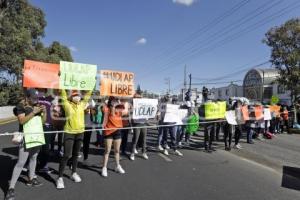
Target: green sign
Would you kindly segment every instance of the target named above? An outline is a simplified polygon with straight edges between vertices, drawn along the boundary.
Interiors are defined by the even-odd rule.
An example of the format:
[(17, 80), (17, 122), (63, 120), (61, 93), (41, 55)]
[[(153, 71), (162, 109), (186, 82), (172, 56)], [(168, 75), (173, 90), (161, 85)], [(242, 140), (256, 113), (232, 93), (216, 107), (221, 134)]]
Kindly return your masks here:
[(42, 119), (40, 116), (36, 116), (23, 125), (23, 129), (25, 141), (25, 144), (27, 149), (38, 146), (44, 145), (45, 143), (44, 133)]
[(226, 108), (226, 102), (208, 102), (210, 103), (205, 103), (205, 119), (209, 120), (214, 119), (218, 119), (225, 118)]
[(271, 97), (271, 105), (274, 105), (278, 103), (279, 101), (279, 97), (274, 95)]
[(93, 90), (96, 83), (97, 67), (96, 65), (92, 65), (86, 64), (76, 63), (61, 61), (60, 64), (60, 89), (77, 90)]

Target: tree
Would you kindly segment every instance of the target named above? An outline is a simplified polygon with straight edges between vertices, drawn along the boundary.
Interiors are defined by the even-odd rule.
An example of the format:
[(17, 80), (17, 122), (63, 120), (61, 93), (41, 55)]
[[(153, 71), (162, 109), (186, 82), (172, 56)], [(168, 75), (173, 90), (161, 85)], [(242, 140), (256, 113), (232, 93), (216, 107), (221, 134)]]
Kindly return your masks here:
[(68, 48), (55, 41), (49, 47), (45, 47), (41, 40), (44, 36), (44, 30), (47, 25), (43, 11), (39, 8), (35, 7), (28, 2), (28, 0), (0, 0), (0, 79), (6, 80), (9, 76), (10, 84), (6, 84), (0, 83), (1, 102), (0, 106), (4, 106), (6, 101), (10, 104), (15, 104), (22, 92), (22, 88), (21, 84), (23, 64), (25, 59), (37, 60), (42, 62), (59, 63), (60, 60), (69, 61), (73, 61), (72, 56)]
[(300, 90), (299, 86), (300, 82), (300, 18), (296, 18), (288, 21), (284, 24), (279, 27), (273, 27), (267, 32), (263, 41), (265, 43), (271, 48), (271, 58), (270, 60), (279, 72), (280, 76), (278, 77), (277, 82), (282, 85), (291, 92), (291, 103), (294, 104), (297, 97), (298, 97)]
[(142, 90), (141, 89), (140, 84), (137, 85), (136, 93), (138, 94), (142, 94)]

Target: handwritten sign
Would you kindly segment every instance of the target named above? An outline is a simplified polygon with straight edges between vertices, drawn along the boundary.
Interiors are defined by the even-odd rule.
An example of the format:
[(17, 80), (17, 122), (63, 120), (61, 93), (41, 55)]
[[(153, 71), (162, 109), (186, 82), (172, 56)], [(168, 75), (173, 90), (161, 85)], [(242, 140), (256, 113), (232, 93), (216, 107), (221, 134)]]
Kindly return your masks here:
[(188, 109), (178, 109), (178, 116), (176, 124), (178, 125), (182, 125), (186, 123), (187, 123), (188, 117)]
[(272, 118), (271, 113), (269, 108), (265, 108), (264, 111), (264, 120), (271, 120)]
[(58, 89), (59, 87), (59, 76), (58, 76), (60, 68), (59, 64), (53, 64), (34, 61), (29, 60), (25, 60), (24, 63), (23, 85), (23, 87), (38, 88), (49, 88)]
[(242, 109), (243, 119), (246, 121), (250, 120), (249, 119), (249, 115), (248, 106), (243, 106)]
[(101, 70), (100, 73), (101, 78), (100, 85), (100, 92), (101, 96), (115, 96), (128, 97), (132, 97), (134, 93), (134, 73), (129, 72), (125, 72), (106, 70)]
[(225, 117), (226, 109), (226, 102), (221, 102), (213, 103), (215, 102), (210, 102), (205, 104), (205, 119), (209, 120), (212, 119), (218, 119), (223, 118)]
[(237, 125), (236, 116), (235, 111), (233, 110), (229, 111), (228, 110), (225, 114), (226, 122), (227, 120), (228, 124), (235, 125)]
[(280, 116), (280, 111), (281, 107), (276, 105), (271, 105), (270, 107), (270, 111), (273, 113), (275, 113), (275, 116)]
[(97, 66), (95, 65), (76, 63), (61, 61), (60, 64), (60, 89), (77, 90), (93, 90), (96, 82)]
[(263, 107), (261, 106), (255, 106), (254, 111), (255, 109), (255, 116), (256, 120), (260, 120), (264, 118), (263, 109)]
[(44, 145), (45, 143), (44, 133), (43, 128), (42, 120), (40, 116), (36, 116), (23, 125), (23, 129), (25, 141), (25, 145), (27, 149), (32, 148), (38, 146)]
[(158, 108), (158, 100), (156, 99), (148, 99), (136, 98), (134, 99), (133, 100), (133, 119), (150, 119), (155, 118)]
[(169, 123), (177, 123), (179, 120), (179, 114), (178, 116), (179, 109), (179, 105), (167, 104), (166, 107), (166, 112), (164, 118), (164, 122)]

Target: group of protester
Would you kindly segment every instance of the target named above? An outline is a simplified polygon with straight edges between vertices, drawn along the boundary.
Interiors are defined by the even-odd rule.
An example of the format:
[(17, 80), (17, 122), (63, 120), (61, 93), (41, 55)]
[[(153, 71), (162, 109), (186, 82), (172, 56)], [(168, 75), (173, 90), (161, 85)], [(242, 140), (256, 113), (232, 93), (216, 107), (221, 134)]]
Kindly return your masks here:
[[(96, 130), (96, 138), (95, 145), (99, 147), (103, 146), (105, 150), (103, 157), (102, 170), (101, 175), (106, 178), (108, 174), (107, 168), (110, 152), (113, 146), (116, 164), (115, 171), (123, 175), (125, 171), (120, 164), (120, 153), (125, 154), (129, 148), (129, 159), (134, 161), (137, 153), (137, 146), (140, 146), (142, 150), (142, 157), (147, 160), (149, 159), (147, 152), (147, 133), (148, 119), (143, 119), (135, 120), (131, 119), (132, 99), (121, 99), (112, 96), (105, 99), (96, 98), (92, 97), (92, 91), (88, 91), (83, 94), (77, 91), (72, 91), (68, 92), (64, 90), (57, 91), (53, 96), (47, 94), (47, 89), (27, 89), (24, 93), (24, 97), (14, 109), (14, 113), (17, 117), (19, 122), (19, 132), (23, 132), (23, 126), (35, 117), (40, 117), (45, 133), (45, 145), (27, 148), (24, 139), (18, 141), (19, 151), (19, 157), (14, 169), (6, 196), (6, 200), (11, 200), (15, 199), (15, 185), (28, 159), (28, 166), (29, 172), (27, 185), (32, 186), (39, 186), (42, 184), (37, 180), (36, 171), (43, 173), (49, 173), (48, 163), (51, 155), (54, 153), (56, 137), (58, 146), (57, 155), (61, 157), (58, 172), (58, 177), (56, 181), (56, 185), (57, 189), (64, 189), (65, 187), (63, 175), (68, 164), (72, 170), (71, 179), (76, 183), (83, 181), (77, 172), (78, 159), (81, 155), (80, 152), (82, 147), (83, 155), (83, 164), (87, 165), (92, 132)], [(175, 155), (183, 156), (179, 149), (183, 144), (189, 145), (191, 135), (193, 135), (199, 130), (199, 123), (204, 129), (204, 137), (205, 151), (210, 152), (214, 151), (212, 144), (213, 140), (219, 140), (219, 136), (220, 130), (223, 130), (224, 136), (225, 150), (231, 150), (231, 141), (234, 133), (234, 148), (238, 149), (242, 148), (239, 142), (242, 133), (246, 128), (247, 134), (247, 142), (253, 144), (252, 138), (256, 137), (261, 138), (262, 135), (268, 136), (271, 133), (275, 134), (283, 131), (283, 126), (287, 127), (288, 115), (287, 109), (283, 108), (282, 113), (278, 115), (274, 115), (271, 121), (265, 121), (263, 118), (259, 120), (252, 116), (254, 107), (248, 104), (250, 120), (244, 121), (241, 110), (245, 105), (243, 101), (228, 102), (227, 110), (235, 110), (237, 125), (231, 125), (223, 119), (211, 120), (205, 120), (203, 108), (197, 107), (190, 101), (181, 104), (179, 108), (188, 110), (188, 116), (183, 124), (164, 122), (167, 104), (180, 104), (176, 99), (171, 99), (168, 95), (160, 100), (157, 116), (158, 130), (157, 149), (168, 156), (171, 148)], [(127, 148), (128, 138), (128, 135), (133, 132), (131, 146)], [(142, 98), (142, 94), (135, 94), (133, 98)]]

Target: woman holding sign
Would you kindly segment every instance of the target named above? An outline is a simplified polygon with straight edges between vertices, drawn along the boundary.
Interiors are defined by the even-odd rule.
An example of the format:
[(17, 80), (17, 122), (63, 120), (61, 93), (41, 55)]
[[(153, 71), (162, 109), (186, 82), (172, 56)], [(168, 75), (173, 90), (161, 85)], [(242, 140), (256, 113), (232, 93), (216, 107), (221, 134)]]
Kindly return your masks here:
[(122, 116), (124, 116), (128, 115), (128, 108), (121, 104), (119, 99), (115, 97), (111, 96), (109, 99), (107, 106), (104, 107), (104, 116), (103, 125), (104, 131), (105, 149), (105, 153), (103, 159), (102, 175), (103, 177), (107, 177), (108, 175), (107, 170), (107, 166), (110, 153), (112, 145), (114, 146), (114, 151), (115, 155), (116, 165), (115, 171), (118, 173), (123, 174), (125, 173), (124, 169), (121, 167), (120, 162), (120, 149), (122, 138), (120, 127), (121, 128), (123, 127)]
[[(8, 191), (5, 200), (15, 200), (15, 194), (14, 189), (17, 181), (28, 158), (29, 158), (29, 180), (27, 183), (28, 186), (40, 186), (41, 184), (35, 177), (37, 176), (35, 175), (37, 156), (41, 146), (45, 141), (35, 141), (33, 133), (43, 131), (43, 124), (46, 120), (46, 107), (38, 105), (38, 92), (34, 89), (30, 89), (25, 92), (26, 98), (14, 108), (14, 113), (17, 117), (19, 122), (19, 132), (31, 132), (31, 136), (25, 136), (25, 138), (20, 141), (13, 139), (13, 142), (19, 144), (19, 155), (17, 163), (14, 168)], [(43, 133), (40, 140), (44, 140), (44, 136)], [(41, 134), (35, 134), (39, 137)]]
[(59, 168), (59, 177), (56, 183), (57, 189), (64, 189), (63, 174), (68, 161), (72, 156), (72, 173), (71, 178), (74, 182), (78, 183), (82, 181), (80, 177), (76, 172), (78, 161), (78, 157), (81, 147), (83, 140), (83, 134), (85, 130), (84, 111), (87, 105), (93, 91), (87, 91), (82, 100), (80, 93), (73, 91), (69, 100), (67, 94), (65, 90), (61, 90), (61, 94), (62, 104), (65, 111), (66, 119), (66, 123), (64, 129), (65, 132), (64, 137), (64, 154), (61, 160)]

